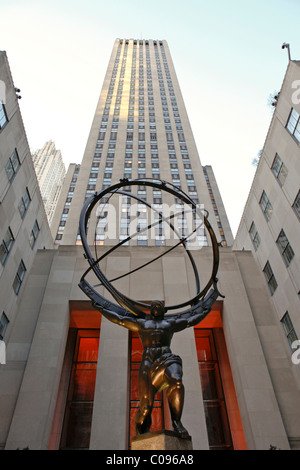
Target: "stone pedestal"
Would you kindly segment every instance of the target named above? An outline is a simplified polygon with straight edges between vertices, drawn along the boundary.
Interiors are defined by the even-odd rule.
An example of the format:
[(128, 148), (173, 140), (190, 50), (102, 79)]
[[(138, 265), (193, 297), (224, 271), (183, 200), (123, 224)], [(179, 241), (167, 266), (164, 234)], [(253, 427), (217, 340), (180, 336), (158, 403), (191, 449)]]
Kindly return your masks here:
[(191, 437), (183, 439), (178, 437), (178, 436), (175, 432), (165, 430), (159, 431), (146, 433), (140, 436), (134, 437), (131, 444), (131, 450), (169, 450), (184, 451), (193, 449), (192, 445), (192, 441)]

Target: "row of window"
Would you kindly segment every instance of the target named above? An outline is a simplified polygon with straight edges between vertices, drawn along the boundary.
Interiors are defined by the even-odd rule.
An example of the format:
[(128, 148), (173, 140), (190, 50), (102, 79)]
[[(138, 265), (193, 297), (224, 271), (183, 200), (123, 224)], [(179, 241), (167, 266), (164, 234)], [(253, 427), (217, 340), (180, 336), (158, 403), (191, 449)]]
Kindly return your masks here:
[(6, 331), (9, 323), (9, 320), (5, 313), (3, 312), (0, 319), (0, 339), (3, 340), (5, 336)]
[(298, 340), (297, 334), (296, 333), (292, 322), (288, 311), (287, 311), (282, 318), (281, 321), (288, 343), (291, 349), (293, 350), (293, 345), (294, 341)]
[[(170, 99), (177, 132), (178, 140), (180, 145), (181, 155), (184, 162), (184, 167), (189, 195), (193, 198), (195, 202), (198, 202), (197, 190), (194, 181), (191, 164), (190, 163), (187, 148), (184, 134), (182, 130), (182, 126), (181, 119), (179, 114), (171, 76), (169, 69), (164, 47), (162, 47), (161, 52)], [(168, 105), (166, 98), (166, 94), (164, 84), (162, 71), (158, 49), (155, 52), (160, 90), (162, 106), (163, 111), (166, 134), (172, 179), (172, 183), (180, 189), (181, 185), (180, 177), (178, 169), (177, 161), (171, 124)]]
[(203, 167), (203, 170), (205, 179), (208, 189), (214, 212), (216, 218), (219, 231), (222, 241), (224, 246), (226, 246), (226, 240), (223, 228), (219, 214), (218, 208), (215, 200), (214, 195), (209, 178), (207, 171), (205, 167)]
[[(131, 179), (132, 171), (132, 166), (133, 116), (132, 109), (133, 111), (135, 100), (136, 52), (134, 49), (131, 71), (131, 84), (129, 100), (127, 129), (126, 150), (124, 168), (124, 177)], [(197, 193), (190, 164), (176, 102), (171, 78), (169, 72), (166, 59), (163, 59), (171, 98), (176, 125), (181, 143), (182, 158), (185, 159), (185, 172), (190, 194), (192, 196), (197, 197)], [(155, 120), (154, 103), (151, 91), (149, 93), (152, 83), (150, 60), (149, 54), (146, 53), (147, 69), (148, 101), (150, 105), (150, 119), (151, 149), (151, 156), (152, 178), (160, 178), (159, 160), (157, 146), (153, 145), (157, 142)], [(174, 184), (180, 187), (180, 179), (177, 164), (173, 139), (170, 129), (170, 121), (166, 98), (166, 94), (163, 86), (162, 73), (159, 59), (157, 65), (159, 76), (159, 80), (161, 87), (161, 97), (164, 110), (166, 114), (165, 120), (166, 134), (170, 138), (169, 151), (172, 179)], [(144, 98), (144, 80), (140, 76), (141, 81), (139, 89), (139, 151), (138, 178), (146, 178), (145, 149)], [(103, 145), (106, 134), (108, 119), (104, 112), (102, 119), (99, 135), (93, 162), (93, 172), (91, 171), (87, 189), (87, 193), (91, 193), (95, 190), (99, 167), (99, 163), (102, 155)], [(110, 185), (114, 158), (115, 144), (117, 139), (118, 119), (114, 113), (110, 137), (106, 165), (103, 182), (105, 187)], [(104, 110), (109, 111), (112, 100), (113, 92), (116, 82), (117, 73), (120, 54), (118, 52), (113, 71), (114, 76), (111, 81)], [(118, 92), (115, 108), (120, 108), (123, 84), (120, 80), (118, 87)], [(161, 195), (155, 195), (153, 201), (156, 205), (162, 203)], [(143, 54), (140, 54), (139, 73), (143, 73)], [(138, 190), (140, 198), (146, 198), (146, 191), (144, 187), (143, 190)], [(126, 59), (123, 56), (122, 63), (121, 72), (125, 70)]]
[[(292, 260), (294, 256), (294, 252), (285, 233), (283, 229), (281, 229), (281, 230), (276, 241), (276, 243), (287, 267), (288, 266)], [(256, 252), (261, 242), (261, 241), (260, 237), (254, 222), (252, 222), (249, 232), (250, 237), (252, 241), (252, 242)]]
[[(7, 178), (11, 184), (20, 167), (20, 161), (17, 149), (15, 149), (13, 154), (12, 155), (8, 160), (5, 168), (6, 170)], [(28, 208), (31, 201), (31, 200), (28, 188), (26, 186), (26, 188), (23, 195), (20, 200), (18, 207), (19, 212), (22, 219), (24, 218)]]
[[(149, 41), (147, 40), (133, 40), (133, 42), (134, 46), (138, 46), (136, 45), (142, 46), (144, 45), (149, 46)], [(155, 41), (157, 40), (153, 41), (153, 45), (156, 46), (159, 44), (161, 46), (163, 46), (163, 42), (161, 41)], [(128, 45), (130, 40), (126, 39), (125, 40), (125, 44)], [(122, 45), (124, 40), (120, 39), (119, 42), (120, 45)]]
[[(292, 350), (292, 348), (293, 342), (298, 339), (292, 322), (290, 316), (288, 312), (286, 312), (282, 318), (281, 320), (287, 340)], [(269, 262), (268, 260), (263, 270), (264, 274), (266, 278), (271, 295), (274, 293), (278, 286), (278, 285), (271, 267)]]
[(12, 182), (20, 166), (20, 162), (18, 154), (17, 149), (15, 149), (13, 155), (9, 158), (7, 163), (6, 166), (6, 172), (8, 179), (10, 183)]
[(12, 232), (10, 227), (8, 227), (8, 228), (0, 246), (0, 260), (2, 265), (5, 265), (6, 261), (11, 250), (15, 240)]
[[(163, 78), (161, 64), (158, 49), (155, 52), (159, 83), (162, 107), (163, 111), (166, 135), (166, 138), (168, 146), (169, 159), (172, 181), (173, 184), (180, 189), (181, 187), (181, 183), (177, 160), (175, 149), (173, 136), (169, 113), (169, 110)], [(189, 190), (190, 191), (195, 190), (194, 186), (194, 180), (190, 163), (188, 158), (184, 133), (182, 130), (182, 126), (175, 95), (172, 81), (164, 49), (162, 47), (161, 52), (171, 105), (176, 126), (178, 140), (183, 153), (182, 154), (182, 158), (187, 158), (186, 163), (186, 171), (185, 173)], [(186, 238), (186, 243), (189, 244), (190, 242), (189, 234), (187, 228), (187, 222), (183, 216), (177, 219), (179, 236), (183, 239)], [(200, 244), (200, 236), (199, 229), (197, 229), (198, 241)], [(194, 195), (198, 195), (196, 191)]]
[[(285, 164), (282, 160), (280, 156), (276, 153), (275, 157), (272, 164), (271, 169), (278, 183), (282, 186), (284, 185), (286, 178), (288, 174), (288, 170)], [(271, 216), (272, 212), (272, 206), (264, 191), (261, 199), (262, 205), (264, 208), (264, 212), (268, 221)], [(300, 189), (293, 203), (292, 208), (300, 221)]]
[[(139, 135), (138, 133), (139, 145), (138, 178), (146, 178), (145, 157), (145, 146), (140, 144), (145, 141), (144, 106), (144, 97), (143, 56), (140, 50), (139, 79)], [(147, 75), (148, 109), (150, 125), (151, 157), (153, 152), (157, 151), (157, 142), (154, 102), (152, 92), (153, 92), (152, 83), (152, 74), (150, 64), (149, 50), (147, 50), (146, 55)], [(137, 221), (137, 246), (147, 246), (148, 242), (147, 229), (147, 207), (140, 204)], [(129, 140), (133, 134), (132, 129), (133, 125), (129, 124), (131, 115), (130, 109), (134, 107), (135, 97), (134, 98), (135, 89), (136, 63), (135, 61), (136, 51), (134, 47), (131, 74), (131, 108), (129, 103), (128, 122)], [(130, 222), (129, 213), (129, 207), (124, 199), (123, 210), (123, 228), (121, 218), (121, 227), (120, 240), (126, 238), (129, 233), (129, 226)], [(125, 159), (124, 176), (130, 178), (131, 174), (132, 158), (132, 154), (127, 154), (128, 160)], [(141, 199), (146, 200), (147, 194), (145, 186), (139, 186), (137, 191), (138, 195)], [(156, 169), (159, 173), (159, 164)], [(128, 172), (130, 164), (130, 175)], [(162, 202), (158, 198), (157, 201)], [(155, 171), (153, 167), (152, 171)]]
[(69, 212), (69, 208), (71, 204), (75, 188), (77, 181), (78, 176), (80, 167), (80, 165), (76, 165), (72, 177), (69, 189), (66, 200), (64, 206), (63, 211), (57, 232), (55, 240), (56, 243), (60, 243), (61, 239), (62, 239), (65, 227)]
[(30, 204), (31, 200), (28, 188), (26, 187), (25, 191), (19, 202), (18, 207), (19, 212), (22, 219), (24, 218)]
[(292, 108), (287, 124), (286, 128), (295, 139), (299, 144), (300, 142), (300, 116), (298, 112), (293, 108)]
[[(283, 229), (279, 233), (276, 243), (284, 260), (288, 267), (294, 256), (294, 252), (289, 242)], [(276, 179), (280, 186), (284, 185), (288, 173), (288, 169), (277, 152), (271, 165), (271, 169)], [(267, 222), (271, 219), (273, 211), (273, 206), (266, 192), (263, 190), (259, 203), (261, 209), (267, 221)], [(287, 123), (287, 128), (292, 135), (297, 139), (297, 131), (299, 123), (299, 115), (293, 108)], [(258, 248), (261, 240), (254, 222), (252, 222), (249, 232), (250, 237), (254, 246), (255, 252)], [(292, 205), (294, 212), (300, 221), (300, 190), (299, 190)]]
[[(3, 266), (4, 266), (11, 251), (15, 240), (11, 227), (8, 227), (8, 228), (4, 236), (1, 244), (0, 245), (0, 261)], [(32, 249), (33, 249), (34, 246), (38, 236), (40, 229), (37, 220), (35, 220), (33, 227), (31, 231), (29, 239), (29, 243)]]
[[(294, 254), (290, 247), (287, 251), (287, 247), (290, 246), (283, 230), (282, 229), (276, 242), (280, 248), (281, 246), (283, 256), (288, 266)], [(269, 221), (271, 217), (273, 212), (273, 208), (271, 203), (265, 191), (263, 191), (260, 199), (259, 204), (264, 215), (267, 221)], [(251, 226), (249, 231), (251, 239), (254, 245), (255, 250), (257, 250), (259, 246), (260, 242), (260, 238), (254, 223), (254, 221)], [(292, 206), (295, 212), (300, 220), (300, 191), (299, 191)]]
[[(24, 263), (21, 259), (15, 278), (13, 282), (13, 288), (16, 295), (18, 295), (25, 277), (26, 272), (26, 268)], [(0, 339), (3, 340), (9, 323), (9, 320), (6, 314), (3, 312), (0, 319)]]
[[(0, 245), (0, 263), (4, 266), (13, 247), (15, 239), (11, 227), (8, 228)], [(9, 158), (5, 168), (8, 180), (11, 184), (20, 167), (20, 161), (17, 150), (15, 148), (13, 155)], [(18, 206), (19, 214), (23, 220), (30, 205), (31, 199), (28, 187), (27, 186), (19, 202)], [(16, 294), (18, 294), (25, 274), (26, 269), (23, 261), (21, 261), (13, 283), (13, 288)], [(40, 230), (37, 220), (35, 220), (34, 225), (31, 231), (29, 239), (29, 244), (33, 249)], [(3, 105), (2, 107), (2, 117), (3, 115)], [(1, 122), (3, 123), (3, 118)]]
[(288, 174), (288, 171), (286, 166), (277, 153), (276, 154), (274, 160), (272, 164), (271, 169), (279, 184), (282, 186), (284, 183)]
[[(9, 226), (6, 231), (0, 244), (0, 261), (3, 267), (5, 265), (14, 245), (15, 239), (11, 227)], [(12, 183), (21, 165), (17, 149), (15, 149), (12, 155), (9, 157), (5, 168), (7, 177), (10, 184)], [(16, 295), (18, 295), (25, 277), (26, 269), (23, 259), (21, 260), (16, 273), (13, 283), (13, 289)], [(18, 207), (19, 213), (22, 219), (24, 219), (31, 201), (31, 199), (28, 187), (27, 186), (19, 202)], [(34, 224), (29, 237), (29, 243), (32, 249), (33, 249), (40, 230), (37, 220), (35, 220)], [(0, 339), (3, 340), (9, 323), (9, 319), (3, 311), (0, 321)], [(0, 102), (0, 132), (8, 122), (5, 106)]]
[[(283, 229), (281, 229), (276, 241), (277, 246), (286, 266), (289, 266), (294, 256), (294, 251)], [(283, 186), (288, 174), (288, 169), (277, 152), (271, 165), (271, 169), (276, 179), (280, 186)], [(292, 109), (287, 123), (286, 128), (299, 144), (300, 142), (300, 117), (296, 110)], [(282, 318), (281, 321), (287, 340), (292, 349), (293, 342), (298, 339), (290, 317), (287, 311)], [(263, 269), (263, 272), (265, 276), (270, 293), (273, 295), (278, 286), (275, 276), (269, 261), (267, 261)], [(268, 222), (272, 216), (273, 210), (272, 204), (265, 191), (263, 191), (259, 202), (262, 211), (267, 221)], [(260, 236), (253, 220), (249, 232), (249, 234), (254, 247), (255, 251), (258, 249), (261, 242)], [(292, 206), (292, 208), (300, 221), (300, 190), (299, 190)]]
[[(294, 252), (286, 235), (283, 229), (281, 229), (276, 241), (277, 246), (286, 265), (289, 266), (294, 256)], [(282, 186), (284, 185), (286, 178), (288, 174), (288, 170), (285, 164), (277, 152), (271, 165), (271, 169), (278, 183)], [(299, 114), (293, 109), (292, 109), (286, 126), (289, 132), (300, 142), (299, 135)], [(261, 209), (267, 221), (267, 222), (271, 219), (273, 211), (273, 206), (266, 192), (263, 190), (259, 203)], [(278, 285), (270, 265), (269, 260), (263, 270), (272, 296)], [(258, 249), (261, 241), (258, 231), (253, 220), (249, 232), (249, 234), (254, 247), (255, 251)], [(296, 215), (300, 220), (300, 190), (297, 195), (292, 206)]]
[(21, 260), (14, 280), (13, 285), (14, 292), (18, 295), (19, 292), (25, 276), (26, 270), (25, 264), (24, 264), (23, 260)]
[[(100, 129), (95, 151), (85, 196), (86, 199), (92, 195), (95, 192), (103, 146), (103, 143), (105, 139), (108, 121), (108, 116), (110, 112), (111, 101), (113, 95), (122, 47), (120, 42), (117, 52), (114, 66), (101, 122)], [(117, 92), (117, 97), (114, 110), (112, 128), (110, 136), (109, 146), (102, 185), (102, 189), (109, 187), (111, 183), (113, 165), (114, 163), (115, 143), (117, 139), (117, 135), (121, 100), (124, 80), (119, 80)], [(95, 243), (101, 245), (104, 243), (106, 227), (106, 219), (107, 213), (103, 213), (104, 203), (101, 208), (99, 205), (100, 212), (98, 217), (98, 221), (95, 234)], [(125, 71), (127, 52), (127, 46), (126, 44), (121, 67), (121, 76)], [(81, 244), (81, 238), (79, 233), (77, 233), (76, 244)]]

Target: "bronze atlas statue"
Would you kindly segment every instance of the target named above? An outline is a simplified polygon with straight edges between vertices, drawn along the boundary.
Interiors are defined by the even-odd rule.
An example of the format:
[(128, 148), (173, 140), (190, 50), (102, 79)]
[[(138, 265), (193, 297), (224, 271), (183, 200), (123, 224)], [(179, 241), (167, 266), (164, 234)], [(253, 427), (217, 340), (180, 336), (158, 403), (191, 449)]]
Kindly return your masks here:
[[(182, 381), (182, 361), (180, 357), (172, 353), (170, 347), (173, 334), (195, 325), (202, 321), (209, 313), (213, 304), (221, 294), (217, 288), (217, 273), (219, 262), (219, 245), (207, 218), (188, 195), (173, 185), (164, 181), (143, 179), (135, 180), (125, 179), (91, 196), (86, 202), (81, 213), (79, 228), (83, 247), (90, 266), (81, 278), (79, 286), (92, 301), (94, 306), (110, 321), (138, 333), (143, 347), (143, 355), (138, 378), (139, 398), (140, 402), (135, 420), (136, 434), (141, 435), (150, 431), (151, 423), (151, 416), (155, 394), (165, 389), (169, 405), (171, 418), (174, 431), (180, 438), (189, 438), (188, 432), (184, 427), (181, 421), (184, 399), (184, 387)], [(211, 276), (205, 287), (201, 290), (197, 268), (187, 242), (190, 235), (184, 236), (178, 234), (178, 243), (163, 251), (155, 260), (169, 252), (180, 245), (184, 247), (192, 265), (196, 283), (196, 293), (194, 297), (180, 304), (166, 306), (164, 301), (153, 300), (151, 304), (133, 300), (117, 290), (112, 284), (112, 280), (108, 280), (100, 268), (100, 262), (114, 250), (128, 241), (136, 234), (127, 237), (108, 250), (99, 258), (93, 256), (87, 241), (87, 227), (91, 212), (100, 201), (108, 201), (110, 196), (116, 194), (133, 198), (140, 204), (144, 204), (154, 211), (158, 211), (146, 202), (130, 192), (128, 188), (142, 185), (168, 192), (190, 207), (192, 212), (201, 217), (202, 222), (210, 236), (212, 244), (213, 259)], [(96, 286), (92, 286), (85, 278), (92, 269), (101, 285), (111, 294), (116, 303), (110, 301), (96, 291)], [(164, 219), (163, 214), (159, 213), (158, 223), (167, 222), (173, 230), (177, 232), (170, 219)], [(142, 270), (149, 262), (138, 268)], [(132, 274), (136, 269), (124, 275)], [(168, 313), (174, 309), (177, 313)], [(197, 230), (196, 226), (193, 231)]]

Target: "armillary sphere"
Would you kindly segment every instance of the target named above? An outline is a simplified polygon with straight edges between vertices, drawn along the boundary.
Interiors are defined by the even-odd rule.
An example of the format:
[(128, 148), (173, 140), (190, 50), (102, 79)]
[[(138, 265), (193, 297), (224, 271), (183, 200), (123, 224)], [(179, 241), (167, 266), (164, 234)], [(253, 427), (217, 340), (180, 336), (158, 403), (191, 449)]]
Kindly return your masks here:
[[(177, 318), (181, 316), (187, 316), (203, 311), (203, 318), (209, 313), (213, 303), (219, 296), (223, 297), (217, 289), (217, 273), (219, 265), (219, 246), (214, 232), (205, 214), (198, 208), (196, 203), (184, 192), (172, 184), (162, 180), (144, 178), (133, 180), (123, 179), (119, 182), (94, 194), (86, 200), (81, 212), (79, 224), (79, 228), (82, 244), (89, 267), (81, 278), (79, 286), (92, 301), (93, 305), (99, 310), (109, 309), (126, 316), (131, 315), (143, 318), (149, 313), (149, 303), (144, 303), (130, 298), (118, 290), (112, 284), (112, 280), (107, 279), (100, 267), (100, 262), (114, 251), (139, 233), (137, 232), (120, 241), (110, 248), (100, 257), (93, 256), (87, 241), (87, 227), (92, 210), (103, 201), (107, 202), (111, 196), (117, 194), (132, 198), (145, 205), (159, 214), (159, 221), (167, 222), (172, 230), (177, 234), (179, 239), (177, 243), (163, 251), (159, 256), (137, 268), (119, 277), (128, 276), (165, 255), (180, 245), (184, 247), (191, 263), (195, 277), (196, 291), (195, 296), (186, 301), (175, 305), (164, 305), (165, 313), (177, 310), (171, 315)], [(172, 216), (166, 219), (163, 214), (144, 200), (129, 191), (127, 188), (141, 185), (167, 192), (174, 196), (189, 206), (192, 212), (200, 217), (211, 239), (213, 258), (210, 278), (205, 287), (201, 289), (197, 267), (192, 255), (192, 250), (188, 250), (187, 239), (197, 230), (196, 226), (188, 236), (179, 235), (171, 221)], [(100, 282), (117, 303), (113, 303), (97, 292), (95, 288), (86, 280), (86, 276), (92, 270)], [(159, 222), (154, 222), (152, 225), (148, 225), (147, 230)]]

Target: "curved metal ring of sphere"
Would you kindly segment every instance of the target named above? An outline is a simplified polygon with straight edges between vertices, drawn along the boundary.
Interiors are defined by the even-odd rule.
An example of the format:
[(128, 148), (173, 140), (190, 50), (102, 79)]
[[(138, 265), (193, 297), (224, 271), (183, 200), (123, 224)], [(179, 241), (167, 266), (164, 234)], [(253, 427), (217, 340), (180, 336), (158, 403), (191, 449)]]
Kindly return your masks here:
[[(79, 231), (86, 258), (90, 266), (82, 277), (79, 285), (92, 300), (100, 306), (108, 302), (105, 297), (99, 294), (84, 278), (90, 270), (93, 270), (96, 276), (116, 301), (121, 306), (136, 316), (144, 317), (149, 310), (149, 305), (144, 303), (133, 300), (118, 291), (104, 275), (99, 266), (100, 261), (132, 237), (123, 240), (110, 249), (102, 256), (95, 260), (93, 256), (87, 241), (87, 226), (90, 215), (95, 205), (103, 199), (107, 194), (120, 194), (132, 197), (154, 210), (156, 210), (145, 201), (130, 193), (120, 190), (125, 186), (133, 186), (142, 185), (165, 191), (171, 194), (190, 206), (199, 215), (203, 218), (204, 224), (209, 234), (212, 243), (213, 259), (211, 276), (205, 287), (200, 291), (200, 287), (197, 268), (190, 251), (187, 249), (185, 244), (186, 238), (181, 238), (177, 244), (159, 256), (163, 256), (180, 244), (184, 246), (192, 264), (196, 281), (197, 288), (197, 292), (195, 296), (187, 301), (180, 304), (165, 306), (165, 311), (179, 309), (188, 306), (194, 306), (204, 297), (212, 285), (216, 285), (217, 279), (216, 277), (219, 264), (219, 254), (218, 243), (213, 230), (206, 216), (200, 213), (195, 202), (188, 195), (178, 188), (170, 183), (160, 180), (154, 180), (142, 179), (132, 180), (122, 179), (120, 182), (92, 195), (85, 203), (81, 212), (79, 224)], [(109, 303), (117, 310), (119, 305)], [(171, 228), (175, 230), (173, 226), (170, 223)]]

